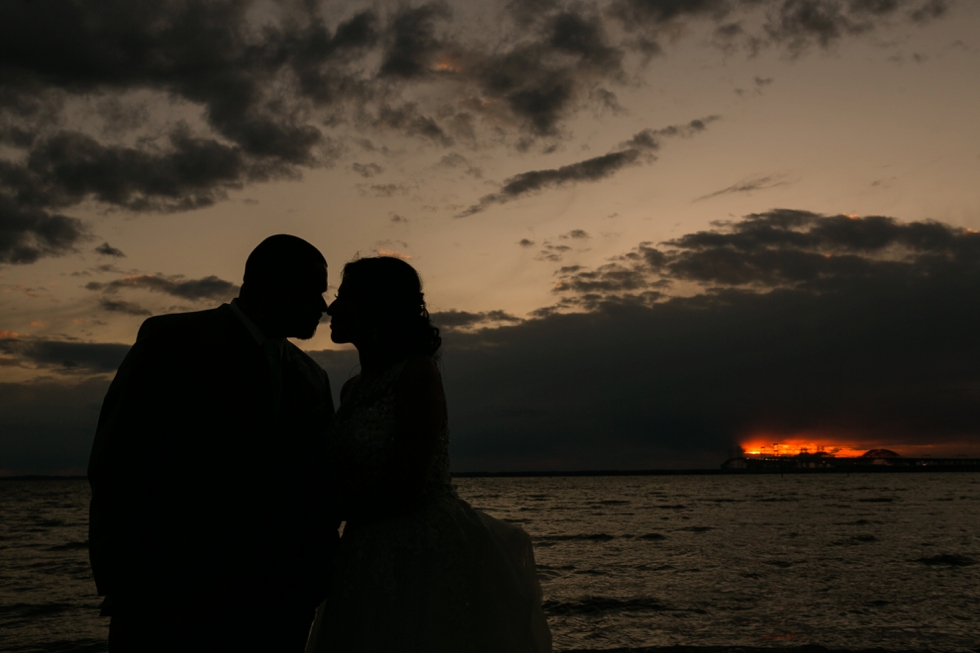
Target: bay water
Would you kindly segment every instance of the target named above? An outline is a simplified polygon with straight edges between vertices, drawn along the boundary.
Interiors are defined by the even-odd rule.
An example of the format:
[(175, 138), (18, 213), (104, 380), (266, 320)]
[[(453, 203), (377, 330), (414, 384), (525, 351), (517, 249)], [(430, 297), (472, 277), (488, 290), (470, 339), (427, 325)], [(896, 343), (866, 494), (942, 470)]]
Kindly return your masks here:
[[(556, 651), (676, 646), (782, 648), (816, 645), (839, 650), (884, 649), (891, 650), (980, 651), (980, 474), (923, 473), (911, 474), (457, 478), (459, 496), (496, 517), (521, 524), (531, 534)], [(0, 479), (0, 649), (7, 651), (104, 651), (108, 620), (97, 617), (99, 604), (86, 557), (88, 485), (84, 479), (42, 480)]]

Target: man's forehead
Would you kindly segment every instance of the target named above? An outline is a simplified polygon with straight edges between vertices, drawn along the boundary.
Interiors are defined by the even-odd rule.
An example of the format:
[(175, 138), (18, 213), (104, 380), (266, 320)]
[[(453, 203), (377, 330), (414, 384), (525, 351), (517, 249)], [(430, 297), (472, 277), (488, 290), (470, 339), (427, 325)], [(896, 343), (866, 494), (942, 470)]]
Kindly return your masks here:
[(316, 286), (325, 288), (327, 281), (328, 273), (328, 269), (325, 263), (317, 261), (296, 261), (287, 268), (281, 270), (277, 276), (277, 283), (291, 285), (298, 285), (308, 287)]

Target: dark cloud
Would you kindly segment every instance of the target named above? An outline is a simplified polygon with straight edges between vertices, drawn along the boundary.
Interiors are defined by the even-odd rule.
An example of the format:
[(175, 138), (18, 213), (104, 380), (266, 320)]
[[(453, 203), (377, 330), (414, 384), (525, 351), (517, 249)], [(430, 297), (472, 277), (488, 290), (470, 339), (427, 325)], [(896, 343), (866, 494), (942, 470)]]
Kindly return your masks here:
[(387, 184), (373, 184), (369, 186), (367, 190), (373, 195), (377, 197), (391, 197), (397, 195), (403, 195), (410, 192), (411, 188), (404, 184), (389, 183)]
[(108, 343), (89, 343), (73, 340), (26, 337), (0, 339), (0, 352), (26, 366), (47, 369), (63, 374), (97, 374), (114, 372), (129, 349), (128, 345)]
[(635, 249), (595, 268), (565, 267), (558, 270), (557, 293), (566, 295), (565, 305), (576, 305), (578, 295), (602, 296), (633, 291), (659, 290), (675, 282), (694, 282), (706, 288), (738, 287), (766, 291), (776, 288), (790, 288), (820, 293), (848, 279), (859, 284), (875, 279), (886, 279), (900, 270), (914, 269), (922, 275), (946, 273), (951, 267), (980, 264), (980, 238), (972, 232), (932, 221), (903, 223), (887, 216), (828, 216), (805, 211), (778, 209), (763, 213), (751, 214), (738, 222), (720, 223), (713, 229), (690, 234), (659, 244), (641, 243)]
[(99, 254), (105, 256), (117, 257), (118, 258), (125, 257), (125, 254), (119, 249), (111, 246), (108, 242), (104, 242), (103, 244), (95, 248), (94, 251)]
[(590, 99), (596, 101), (601, 109), (605, 109), (615, 114), (622, 114), (626, 113), (626, 109), (621, 106), (615, 93), (604, 88), (596, 88), (591, 90), (589, 95)]
[(653, 271), (647, 265), (634, 265), (617, 261), (601, 265), (593, 269), (586, 269), (579, 266), (564, 266), (557, 271), (558, 280), (553, 292), (588, 295), (585, 300), (591, 302), (596, 293), (606, 294), (621, 293), (646, 289), (655, 284), (650, 276)]
[(581, 229), (574, 229), (567, 233), (560, 236), (561, 239), (588, 239), (592, 237), (585, 231)]
[(477, 178), (482, 178), (482, 170), (474, 165), (465, 157), (455, 152), (442, 156), (439, 166), (464, 170), (464, 174)]
[(763, 190), (787, 184), (784, 175), (765, 175), (767, 176), (753, 177), (732, 185), (726, 188), (699, 197), (696, 201), (708, 199), (723, 195), (739, 193), (747, 193), (759, 190)]
[(167, 276), (146, 274), (128, 276), (108, 282), (89, 282), (85, 287), (90, 290), (110, 294), (114, 294), (123, 289), (140, 289), (163, 293), (172, 296), (193, 301), (206, 300), (229, 300), (237, 295), (239, 286), (212, 275), (198, 279), (184, 279), (182, 275)]
[(521, 239), (518, 243), (520, 246), (525, 248), (534, 246), (535, 245), (535, 241), (525, 238)]
[(725, 18), (737, 4), (729, 0), (620, 0), (613, 3), (612, 13), (626, 25), (638, 26), (648, 24), (661, 25), (682, 18), (708, 16), (720, 20)]
[(505, 181), (497, 192), (484, 196), (476, 203), (460, 213), (455, 217), (465, 217), (481, 212), (494, 205), (508, 202), (523, 196), (549, 188), (582, 182), (593, 182), (609, 177), (624, 168), (644, 162), (654, 161), (653, 152), (659, 150), (664, 137), (689, 137), (704, 130), (707, 124), (718, 119), (717, 115), (703, 119), (696, 119), (684, 125), (677, 125), (655, 130), (647, 129), (635, 134), (631, 139), (620, 144), (620, 149), (611, 153), (552, 169), (540, 170), (521, 173)]
[(408, 103), (397, 107), (382, 105), (374, 122), (375, 126), (397, 130), (409, 136), (420, 136), (446, 147), (453, 145), (455, 141), (432, 117), (421, 114), (416, 104), (412, 103)]
[(417, 7), (402, 7), (392, 21), (388, 36), (389, 41), (380, 70), (381, 76), (391, 76), (407, 79), (432, 75), (432, 60), (446, 46), (435, 33), (437, 21), (448, 19), (452, 15), (447, 5), (441, 2), (430, 2)]
[(352, 170), (363, 177), (368, 178), (375, 176), (383, 172), (384, 169), (379, 165), (375, 163), (362, 164), (358, 163), (354, 163), (351, 167)]
[(908, 14), (910, 19), (917, 23), (924, 23), (944, 16), (947, 12), (951, 3), (949, 0), (927, 0)]
[(770, 37), (775, 41), (786, 44), (792, 52), (800, 52), (814, 40), (825, 48), (837, 41), (846, 33), (859, 33), (868, 29), (867, 23), (851, 21), (841, 3), (825, 0), (785, 0), (766, 26)]
[(890, 217), (825, 216), (809, 212), (781, 209), (748, 216), (742, 221), (712, 230), (686, 235), (663, 244), (675, 250), (666, 257), (665, 270), (674, 278), (714, 284), (734, 285), (791, 286), (819, 290), (826, 284), (842, 283), (842, 279), (862, 280), (888, 277), (911, 266), (920, 274), (941, 274), (956, 266), (974, 266), (980, 263), (980, 240), (975, 233), (936, 222), (901, 223)]
[(587, 16), (569, 11), (565, 11), (555, 16), (550, 27), (551, 32), (549, 44), (556, 50), (576, 57), (583, 63), (598, 70), (615, 73), (620, 72), (623, 55), (623, 51), (608, 44), (602, 23), (597, 15)]
[(642, 34), (633, 45), (651, 56), (663, 51), (658, 42), (662, 37), (676, 38), (677, 26), (693, 22), (703, 21), (716, 24), (714, 32), (717, 44), (726, 49), (739, 45), (753, 54), (766, 47), (782, 47), (795, 57), (814, 45), (830, 48), (844, 38), (868, 34), (900, 17), (919, 24), (944, 15), (951, 3), (944, 0), (771, 0), (613, 0), (609, 14), (629, 32)]
[(474, 111), (482, 112), (490, 99), (490, 106), (502, 104), (522, 129), (533, 137), (553, 137), (558, 135), (561, 121), (574, 111), (578, 98), (592, 96), (593, 102), (608, 105), (611, 96), (602, 93), (592, 94), (595, 84), (602, 80), (616, 80), (624, 78), (622, 63), (625, 51), (624, 47), (609, 40), (601, 11), (596, 7), (581, 5), (577, 9), (561, 8), (556, 4), (543, 3), (534, 15), (511, 8), (512, 15), (517, 18), (517, 32), (502, 41), (507, 46), (485, 53), (466, 49), (457, 59), (457, 75), (476, 84), (482, 98), (471, 105)]
[(542, 248), (535, 258), (541, 261), (557, 262), (562, 260), (564, 254), (572, 249), (570, 246), (564, 245), (555, 245), (546, 241), (542, 244)]
[(464, 311), (450, 310), (451, 311), (436, 312), (431, 315), (434, 324), (442, 330), (450, 330), (471, 329), (477, 327), (483, 327), (489, 324), (510, 323), (520, 323), (522, 319), (506, 312), (501, 310), (496, 310), (476, 313)]
[(28, 161), (19, 167), (7, 163), (0, 168), (0, 186), (10, 189), (21, 204), (37, 207), (67, 207), (89, 199), (135, 211), (182, 211), (208, 206), (225, 198), (228, 190), (239, 188), (246, 182), (263, 181), (290, 176), (289, 166), (273, 161), (261, 162), (248, 160), (241, 149), (212, 140), (194, 137), (179, 127), (171, 132), (162, 151), (148, 151), (130, 147), (107, 146), (86, 135), (62, 132), (35, 141)]
[(143, 316), (149, 316), (153, 313), (136, 302), (132, 302), (121, 300), (116, 300), (103, 297), (99, 302), (99, 306), (103, 311), (122, 313), (130, 315)]
[(31, 263), (44, 256), (61, 255), (73, 250), (75, 244), (87, 237), (87, 229), (80, 220), (62, 215), (49, 213), (32, 208), (20, 206), (15, 202), (0, 194), (0, 263), (24, 264)]

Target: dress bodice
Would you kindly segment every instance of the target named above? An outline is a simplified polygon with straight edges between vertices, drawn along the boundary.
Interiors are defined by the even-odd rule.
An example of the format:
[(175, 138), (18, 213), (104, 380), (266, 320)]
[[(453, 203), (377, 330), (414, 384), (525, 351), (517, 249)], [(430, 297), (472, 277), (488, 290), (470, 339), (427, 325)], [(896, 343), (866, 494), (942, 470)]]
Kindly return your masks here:
[[(404, 362), (373, 375), (359, 375), (348, 387), (334, 420), (329, 439), (331, 457), (342, 485), (342, 504), (352, 505), (357, 503), (356, 499), (373, 496), (391, 484), (392, 479), (398, 477), (394, 472), (397, 462), (395, 448), (396, 424), (395, 406), (397, 382), (405, 366)], [(455, 496), (449, 471), (448, 426), (444, 421), (435, 438), (432, 456), (425, 463), (422, 501), (442, 496)], [(399, 488), (389, 488), (394, 493)]]

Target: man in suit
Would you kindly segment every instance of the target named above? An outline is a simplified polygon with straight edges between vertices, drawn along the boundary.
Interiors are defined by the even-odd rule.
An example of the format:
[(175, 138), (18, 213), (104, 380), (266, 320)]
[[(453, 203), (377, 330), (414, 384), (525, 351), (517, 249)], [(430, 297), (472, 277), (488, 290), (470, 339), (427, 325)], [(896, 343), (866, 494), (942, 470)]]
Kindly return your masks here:
[(109, 651), (303, 651), (317, 604), (324, 598), (339, 522), (331, 517), (329, 482), (324, 475), (324, 446), (333, 406), (326, 372), (285, 337), (311, 338), (326, 307), (327, 264), (319, 250), (295, 236), (275, 235), (260, 243), (248, 258), (239, 298), (212, 310), (147, 318), (109, 389), (103, 405), (88, 470), (92, 493), (90, 520), (90, 557), (99, 594), (106, 597), (102, 614), (110, 616)]

